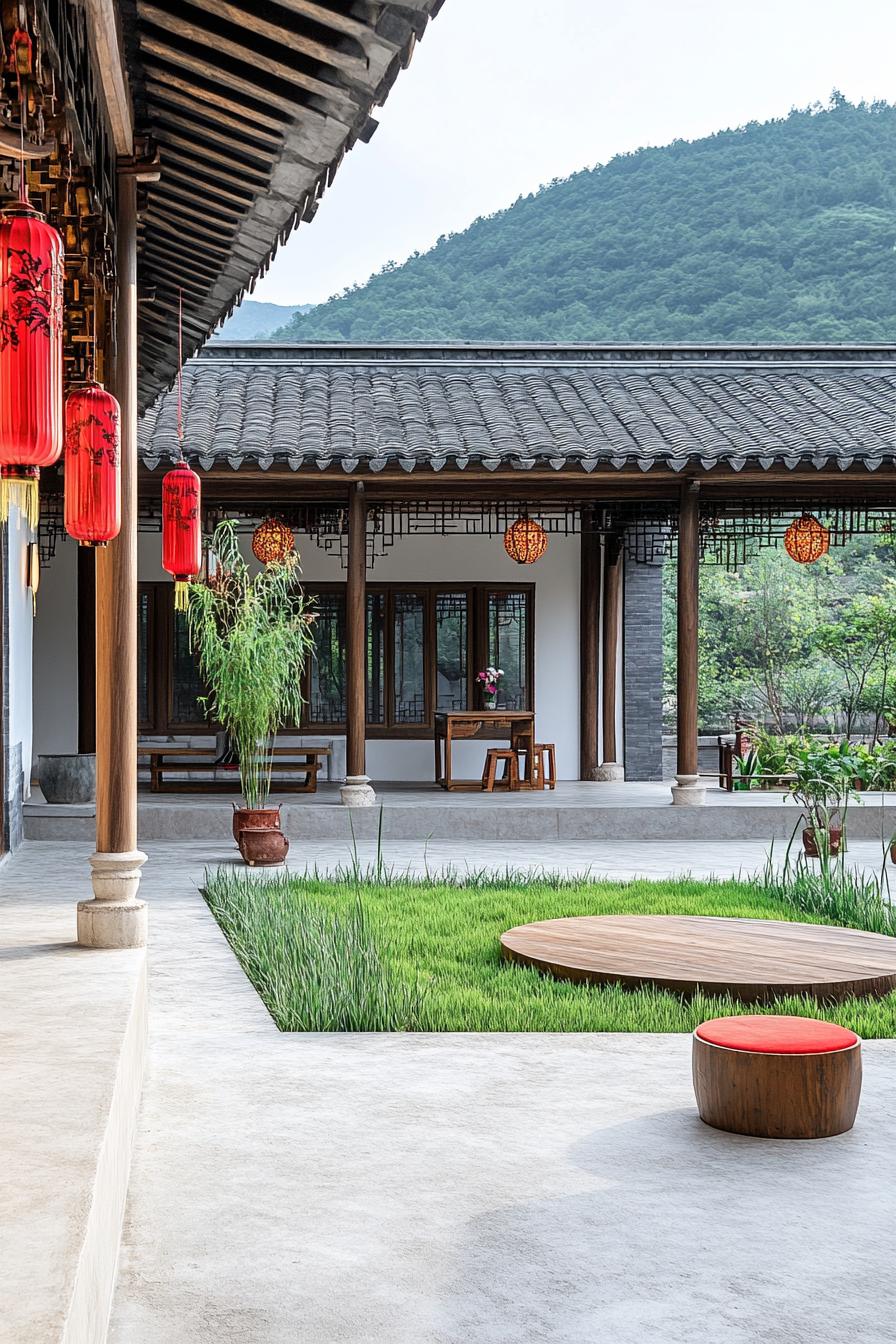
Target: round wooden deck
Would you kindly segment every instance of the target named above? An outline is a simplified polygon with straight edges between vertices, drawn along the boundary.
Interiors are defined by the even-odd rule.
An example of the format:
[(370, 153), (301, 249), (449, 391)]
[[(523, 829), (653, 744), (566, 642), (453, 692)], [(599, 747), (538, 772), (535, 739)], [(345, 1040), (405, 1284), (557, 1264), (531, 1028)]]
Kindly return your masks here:
[(512, 928), (501, 936), (502, 953), (508, 960), (535, 967), (558, 978), (595, 983), (620, 983), (629, 987), (652, 985), (689, 996), (698, 990), (715, 994), (727, 993), (744, 1002), (760, 1002), (785, 994), (804, 994), (837, 1001), (853, 995), (882, 996), (896, 988), (896, 938), (851, 929), (765, 920), (684, 916), (585, 916), (545, 921)]

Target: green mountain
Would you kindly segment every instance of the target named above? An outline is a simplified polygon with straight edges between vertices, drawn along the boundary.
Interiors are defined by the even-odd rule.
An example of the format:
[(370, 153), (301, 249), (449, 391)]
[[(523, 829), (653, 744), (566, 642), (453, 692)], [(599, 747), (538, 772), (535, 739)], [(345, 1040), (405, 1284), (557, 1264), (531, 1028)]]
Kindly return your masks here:
[(666, 341), (833, 342), (896, 341), (896, 105), (853, 105), (836, 93), (827, 106), (793, 112), (784, 119), (721, 132), (704, 139), (639, 150), (540, 189), (400, 265), (389, 264), (367, 282), (293, 319), (275, 335), (286, 340)]
[(287, 323), (297, 313), (309, 312), (311, 305), (285, 305), (245, 299), (210, 339), (228, 341), (259, 341), (268, 339), (273, 331)]

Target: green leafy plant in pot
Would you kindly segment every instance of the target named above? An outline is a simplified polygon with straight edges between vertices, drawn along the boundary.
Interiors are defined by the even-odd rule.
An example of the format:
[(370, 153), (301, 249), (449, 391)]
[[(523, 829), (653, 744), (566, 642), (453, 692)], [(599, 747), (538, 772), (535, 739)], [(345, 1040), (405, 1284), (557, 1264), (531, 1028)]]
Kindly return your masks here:
[(218, 562), (209, 581), (190, 584), (188, 615), (190, 640), (209, 692), (202, 700), (207, 713), (226, 730), (236, 753), (245, 807), (234, 807), (233, 831), (246, 862), (272, 863), (283, 860), (288, 844), (280, 832), (280, 807), (268, 807), (276, 732), (286, 723), (298, 727), (302, 708), (301, 685), (303, 668), (313, 645), (311, 609), (298, 584), (299, 565), (295, 551), (253, 575), (241, 552), (234, 522), (227, 520), (218, 525), (209, 545)]
[(824, 743), (810, 738), (793, 750), (789, 764), (793, 779), (791, 794), (803, 809), (805, 825), (802, 836), (806, 856), (822, 859), (823, 866), (839, 854), (843, 840), (848, 804), (856, 794), (855, 783), (863, 768), (850, 741)]

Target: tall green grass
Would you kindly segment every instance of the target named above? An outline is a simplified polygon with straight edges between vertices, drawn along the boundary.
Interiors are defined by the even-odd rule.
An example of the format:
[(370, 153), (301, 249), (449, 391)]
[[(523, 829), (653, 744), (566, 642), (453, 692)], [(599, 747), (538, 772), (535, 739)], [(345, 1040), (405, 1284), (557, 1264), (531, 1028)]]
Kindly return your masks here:
[(334, 878), (279, 875), (250, 876), (226, 868), (206, 875), (206, 897), (246, 971), (283, 1030), (430, 1031), (687, 1032), (707, 1017), (755, 1011), (822, 1017), (851, 1027), (867, 1038), (896, 1036), (896, 995), (826, 1005), (810, 998), (783, 998), (758, 1009), (726, 998), (699, 995), (689, 1000), (655, 988), (627, 990), (619, 986), (590, 986), (555, 980), (501, 959), (499, 937), (506, 928), (531, 921), (585, 914), (686, 914), (831, 922), (828, 913), (796, 908), (780, 891), (766, 891), (760, 882), (665, 881), (595, 882), (551, 876), (479, 873), (458, 881), (416, 879), (393, 875), (382, 864), (367, 874), (352, 868)]
[(387, 941), (376, 933), (357, 893), (339, 908), (327, 905), (289, 881), (254, 881), (246, 875), (221, 874), (206, 883), (206, 899), (243, 966), (280, 1028), (289, 1031), (401, 1031), (419, 1028), (422, 994), (413, 978), (395, 974)]

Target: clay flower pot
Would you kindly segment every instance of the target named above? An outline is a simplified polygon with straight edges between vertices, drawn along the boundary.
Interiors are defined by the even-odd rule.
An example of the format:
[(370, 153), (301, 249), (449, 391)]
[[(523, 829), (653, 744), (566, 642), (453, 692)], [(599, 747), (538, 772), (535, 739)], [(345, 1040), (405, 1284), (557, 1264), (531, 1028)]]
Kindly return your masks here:
[[(817, 840), (817, 836), (812, 827), (805, 827), (802, 833), (804, 850), (807, 856), (813, 858), (820, 858)], [(841, 847), (842, 833), (842, 828), (832, 826), (829, 830), (829, 854), (833, 857), (838, 855)]]
[(239, 847), (243, 858), (249, 866), (270, 866), (283, 863), (289, 850), (289, 841), (280, 829), (274, 827), (250, 826), (241, 828), (239, 836)]
[(253, 809), (246, 807), (239, 807), (234, 803), (232, 830), (235, 841), (239, 844), (241, 830), (248, 827), (255, 828), (280, 829), (280, 806)]

